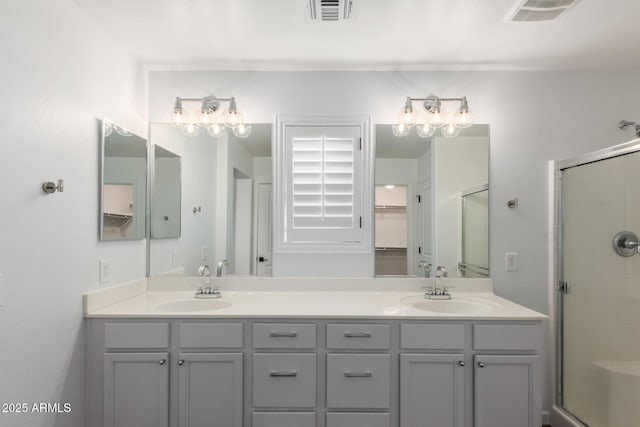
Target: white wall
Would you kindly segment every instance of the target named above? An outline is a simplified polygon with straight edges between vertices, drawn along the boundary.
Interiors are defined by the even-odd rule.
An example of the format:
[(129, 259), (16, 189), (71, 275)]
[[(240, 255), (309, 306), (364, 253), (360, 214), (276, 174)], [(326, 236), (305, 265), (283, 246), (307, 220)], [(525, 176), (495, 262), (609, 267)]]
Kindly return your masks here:
[[(547, 227), (547, 160), (567, 157), (629, 140), (633, 134), (618, 130), (616, 124), (622, 119), (638, 120), (640, 116), (640, 88), (637, 71), (498, 72), (161, 72), (150, 73), (149, 113), (152, 120), (167, 120), (167, 112), (176, 96), (200, 96), (213, 92), (221, 96), (234, 95), (249, 122), (271, 122), (275, 114), (315, 114), (320, 115), (371, 114), (373, 123), (393, 123), (406, 95), (421, 96), (433, 93), (443, 96), (467, 96), (478, 122), (491, 124), (490, 183), (490, 266), (497, 294), (543, 312), (547, 312), (547, 249), (549, 237)], [(520, 253), (520, 272), (505, 273), (503, 264), (504, 252)], [(506, 208), (506, 200), (519, 197), (519, 207), (514, 210)], [(349, 264), (332, 266), (338, 275)], [(544, 400), (548, 408), (548, 392)]]
[[(105, 116), (141, 135), (146, 135), (141, 106), (145, 105), (134, 60), (70, 1), (29, 0), (17, 2), (3, 2), (0, 17), (0, 35), (2, 98), (0, 113), (2, 140), (0, 163), (2, 206), (0, 210), (0, 267), (3, 301), (0, 310), (0, 377), (0, 402), (69, 402), (73, 406), (71, 414), (0, 414), (1, 426), (39, 426), (83, 427), (84, 395), (84, 343), (82, 323), (82, 293), (98, 286), (98, 258), (111, 259), (112, 284), (145, 276), (145, 242), (98, 242), (98, 177), (99, 127), (96, 117)], [(65, 179), (65, 192), (46, 196), (41, 189), (42, 181)]]

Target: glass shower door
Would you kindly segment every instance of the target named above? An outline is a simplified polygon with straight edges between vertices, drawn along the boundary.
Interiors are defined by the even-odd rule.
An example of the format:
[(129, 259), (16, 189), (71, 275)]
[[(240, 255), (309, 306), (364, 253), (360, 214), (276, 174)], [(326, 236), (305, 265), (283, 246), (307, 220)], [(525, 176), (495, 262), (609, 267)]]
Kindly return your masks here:
[(592, 427), (640, 427), (640, 257), (631, 240), (627, 245), (632, 249), (623, 257), (614, 251), (613, 237), (621, 231), (632, 231), (640, 236), (640, 153), (636, 152), (565, 168), (561, 170), (562, 254), (562, 279), (566, 284), (561, 292), (561, 358), (559, 400), (564, 408), (580, 421)]

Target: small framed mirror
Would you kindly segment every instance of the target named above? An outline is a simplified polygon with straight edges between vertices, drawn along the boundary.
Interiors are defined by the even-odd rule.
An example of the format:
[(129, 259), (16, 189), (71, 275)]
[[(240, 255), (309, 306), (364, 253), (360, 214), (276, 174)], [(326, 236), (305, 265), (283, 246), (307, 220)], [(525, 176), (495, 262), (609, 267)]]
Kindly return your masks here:
[(100, 202), (99, 239), (103, 241), (118, 240), (140, 240), (146, 238), (146, 199), (147, 177), (147, 141), (143, 138), (107, 119), (103, 119), (101, 125), (100, 151), (101, 155), (100, 182), (99, 188)]

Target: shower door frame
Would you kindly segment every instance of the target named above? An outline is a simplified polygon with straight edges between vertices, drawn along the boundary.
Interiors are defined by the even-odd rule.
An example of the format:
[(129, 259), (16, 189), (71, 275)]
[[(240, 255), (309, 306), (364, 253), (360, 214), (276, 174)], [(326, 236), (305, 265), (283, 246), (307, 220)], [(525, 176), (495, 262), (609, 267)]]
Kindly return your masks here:
[(555, 335), (553, 342), (555, 346), (552, 350), (555, 370), (553, 379), (554, 383), (553, 394), (552, 425), (560, 427), (582, 427), (587, 426), (573, 414), (563, 407), (563, 379), (564, 333), (563, 314), (565, 290), (563, 264), (563, 244), (562, 173), (567, 169), (626, 155), (640, 151), (640, 138), (631, 141), (591, 152), (578, 156), (562, 160), (551, 162), (553, 192), (554, 196), (550, 207), (554, 223), (552, 224), (554, 243), (550, 255), (552, 259), (550, 264), (552, 268), (550, 298), (553, 305), (555, 319), (551, 323), (553, 329), (551, 336)]

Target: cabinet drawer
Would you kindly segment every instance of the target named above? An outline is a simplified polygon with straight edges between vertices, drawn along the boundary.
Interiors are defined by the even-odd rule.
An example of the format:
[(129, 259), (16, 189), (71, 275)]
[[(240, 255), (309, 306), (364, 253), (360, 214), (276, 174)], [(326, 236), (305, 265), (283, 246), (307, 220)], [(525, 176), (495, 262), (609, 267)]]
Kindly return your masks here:
[(390, 427), (390, 418), (389, 413), (327, 413), (326, 418), (326, 427)]
[(316, 354), (266, 353), (258, 353), (253, 355), (253, 407), (306, 407), (311, 408), (316, 406)]
[(390, 329), (389, 325), (364, 324), (327, 324), (327, 348), (334, 349), (388, 349), (390, 342)]
[(327, 407), (332, 408), (388, 408), (390, 404), (390, 355), (386, 354), (327, 354)]
[(107, 323), (105, 326), (105, 347), (113, 349), (124, 348), (165, 348), (169, 347), (169, 323)]
[(465, 339), (464, 324), (401, 324), (401, 348), (406, 349), (428, 349), (439, 350), (443, 349), (452, 350), (463, 350)]
[(539, 329), (537, 325), (474, 325), (473, 330), (473, 347), (477, 350), (513, 350), (534, 351), (538, 349), (539, 335)]
[(258, 323), (253, 325), (253, 344), (254, 348), (281, 348), (314, 349), (316, 346), (316, 324), (295, 324), (291, 323), (277, 324)]
[(316, 414), (312, 412), (254, 412), (252, 418), (252, 427), (316, 427)]
[(181, 323), (179, 327), (179, 346), (185, 348), (243, 348), (243, 325), (240, 323)]

